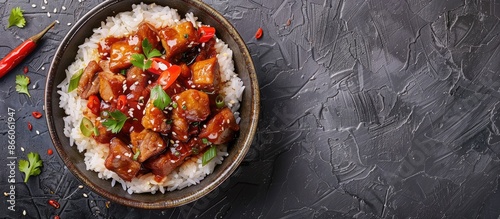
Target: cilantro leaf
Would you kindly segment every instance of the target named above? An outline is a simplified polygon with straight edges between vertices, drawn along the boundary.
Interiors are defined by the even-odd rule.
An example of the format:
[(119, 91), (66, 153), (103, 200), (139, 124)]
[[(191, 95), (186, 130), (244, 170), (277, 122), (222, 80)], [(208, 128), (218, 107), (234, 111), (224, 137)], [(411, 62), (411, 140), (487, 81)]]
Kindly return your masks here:
[(12, 26), (16, 26), (20, 28), (22, 28), (25, 26), (26, 22), (26, 21), (23, 15), (24, 10), (20, 10), (22, 9), (20, 7), (16, 7), (12, 9), (8, 20), (9, 23), (7, 28), (11, 27)]
[(111, 118), (108, 117), (102, 124), (104, 126), (113, 133), (119, 133), (123, 127), (128, 117), (120, 111), (118, 110), (116, 110), (109, 113)]
[(156, 49), (153, 48), (152, 43), (151, 45), (147, 38), (145, 38), (142, 43), (142, 45), (143, 51), (147, 58), (148, 59), (155, 57), (161, 56), (162, 55), (160, 51)]
[(30, 176), (35, 176), (40, 175), (41, 171), (40, 167), (43, 167), (43, 163), (38, 153), (31, 152), (27, 154), (28, 160), (20, 160), (18, 166), (19, 170), (24, 173), (25, 173), (25, 177), (24, 182), (26, 183), (28, 180)]
[(146, 57), (142, 54), (132, 54), (131, 57), (131, 63), (135, 66), (142, 69), (143, 70), (149, 69), (151, 67), (152, 61), (153, 60), (146, 60)]
[(30, 81), (29, 77), (22, 75), (16, 75), (15, 84), (16, 82), (16, 91), (18, 91), (18, 93), (23, 93), (31, 97), (27, 86), (28, 86), (29, 83), (30, 85)]
[(162, 110), (166, 108), (171, 102), (171, 99), (162, 88), (160, 85), (156, 85), (151, 91), (151, 95), (150, 96), (153, 101), (154, 106)]

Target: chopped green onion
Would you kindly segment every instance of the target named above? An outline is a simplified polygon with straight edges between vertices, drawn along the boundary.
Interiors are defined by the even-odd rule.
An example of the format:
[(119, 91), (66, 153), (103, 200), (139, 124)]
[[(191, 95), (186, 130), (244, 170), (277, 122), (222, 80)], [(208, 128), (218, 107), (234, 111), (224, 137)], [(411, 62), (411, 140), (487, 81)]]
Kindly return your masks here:
[(133, 158), (134, 161), (136, 161), (140, 155), (140, 150), (137, 150), (134, 155)]
[(204, 144), (208, 144), (209, 143), (208, 139), (204, 138), (202, 138), (203, 145)]
[(217, 109), (218, 108), (223, 108), (225, 105), (224, 98), (223, 96), (219, 94), (216, 98), (215, 101)]
[(197, 148), (193, 148), (191, 149), (192, 153), (192, 154), (196, 155), (199, 154), (199, 149)]
[(84, 117), (82, 121), (81, 120), (80, 129), (81, 131), (84, 136), (88, 137), (92, 135), (93, 132), (94, 134), (94, 126), (92, 122), (92, 121), (85, 117)]
[(206, 151), (205, 152), (202, 157), (202, 166), (204, 166), (210, 162), (216, 155), (217, 154), (217, 150), (216, 146), (212, 146)]
[(174, 155), (178, 157), (179, 156), (181, 155), (180, 152), (176, 150), (174, 153)]
[(178, 104), (176, 102), (172, 102), (172, 106), (174, 109), (177, 108)]
[(95, 136), (99, 136), (99, 131), (97, 127), (98, 126), (95, 126), (93, 131)]
[(126, 69), (122, 69), (120, 72), (121, 74), (125, 76), (126, 74), (127, 69), (126, 71)]
[(84, 71), (85, 70), (81, 69), (71, 77), (68, 89), (68, 92), (70, 92), (74, 90), (78, 87), (79, 82)]

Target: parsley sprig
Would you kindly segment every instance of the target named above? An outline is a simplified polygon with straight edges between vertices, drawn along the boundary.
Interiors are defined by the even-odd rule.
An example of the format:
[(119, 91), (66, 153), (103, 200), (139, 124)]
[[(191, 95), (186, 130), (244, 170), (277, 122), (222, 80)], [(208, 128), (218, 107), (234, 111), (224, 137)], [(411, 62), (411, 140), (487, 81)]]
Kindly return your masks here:
[(143, 70), (149, 69), (151, 66), (152, 62), (151, 58), (156, 57), (158, 57), (162, 55), (160, 51), (154, 48), (153, 47), (150, 43), (146, 37), (142, 42), (142, 46), (143, 52), (145, 54), (132, 54), (131, 57), (131, 63), (135, 66), (142, 69)]
[(106, 118), (106, 120), (101, 124), (104, 126), (113, 133), (119, 133), (123, 127), (128, 117), (120, 111), (118, 110), (116, 110), (109, 113), (110, 117)]
[(24, 10), (23, 10), (19, 7), (14, 7), (16, 8), (12, 8), (8, 21), (8, 28), (12, 26), (16, 26), (20, 28), (22, 28), (26, 25), (26, 21), (23, 15)]
[(26, 183), (28, 180), (30, 176), (36, 176), (40, 174), (41, 173), (41, 169), (40, 169), (43, 165), (43, 163), (38, 153), (31, 152), (27, 154), (28, 160), (20, 160), (18, 166), (19, 170), (25, 174), (24, 182)]
[(15, 88), (18, 93), (23, 93), (27, 95), (29, 96), (27, 97), (31, 97), (27, 86), (28, 86), (29, 83), (30, 85), (30, 81), (29, 77), (22, 75), (16, 75), (15, 81), (16, 85)]

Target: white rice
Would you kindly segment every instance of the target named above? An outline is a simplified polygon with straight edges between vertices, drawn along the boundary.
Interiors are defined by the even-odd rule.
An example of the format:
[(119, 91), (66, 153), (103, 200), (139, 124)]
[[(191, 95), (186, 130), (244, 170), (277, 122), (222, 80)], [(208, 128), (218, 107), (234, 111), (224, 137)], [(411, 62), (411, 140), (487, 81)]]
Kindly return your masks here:
[[(73, 74), (84, 68), (89, 61), (99, 59), (97, 50), (99, 41), (109, 36), (119, 37), (135, 32), (141, 22), (147, 22), (158, 28), (170, 26), (186, 21), (191, 21), (196, 28), (202, 25), (193, 14), (188, 12), (183, 20), (175, 9), (152, 4), (148, 5), (142, 3), (132, 6), (132, 11), (119, 13), (114, 17), (108, 17), (105, 22), (101, 22), (101, 27), (94, 29), (94, 34), (85, 40), (84, 44), (80, 45), (75, 61), (66, 70), (66, 79), (58, 87), (58, 92), (61, 96), (59, 106), (63, 108), (68, 116), (63, 118), (65, 125), (64, 134), (69, 137), (71, 146), (76, 145), (78, 150), (85, 155), (84, 159), (87, 170), (96, 171), (101, 179), (110, 179), (113, 187), (117, 182), (121, 183), (123, 189), (130, 193), (159, 192), (171, 191), (197, 184), (209, 174), (213, 172), (216, 165), (221, 163), (224, 157), (228, 155), (226, 145), (218, 146), (217, 156), (208, 164), (202, 167), (201, 160), (201, 154), (187, 161), (177, 170), (168, 175), (161, 183), (154, 180), (154, 175), (150, 173), (136, 178), (129, 182), (124, 181), (115, 173), (107, 169), (104, 164), (109, 150), (107, 144), (99, 144), (93, 138), (84, 136), (81, 132), (79, 126), (83, 117), (83, 111), (86, 107), (87, 101), (77, 97), (76, 90), (67, 94), (69, 80)], [(222, 40), (217, 39), (215, 47), (218, 54), (217, 56), (220, 67), (221, 77), (224, 84), (223, 92), (225, 96), (225, 101), (235, 114), (236, 120), (240, 120), (238, 111), (244, 86), (241, 80), (234, 71), (234, 64), (232, 58), (232, 52)]]

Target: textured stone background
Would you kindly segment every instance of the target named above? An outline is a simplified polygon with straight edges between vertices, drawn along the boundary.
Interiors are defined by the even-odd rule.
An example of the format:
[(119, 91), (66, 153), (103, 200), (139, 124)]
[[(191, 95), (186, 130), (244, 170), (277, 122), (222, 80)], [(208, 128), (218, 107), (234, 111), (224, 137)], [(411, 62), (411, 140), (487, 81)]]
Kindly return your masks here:
[[(65, 218), (279, 218), (351, 218), (498, 218), (500, 214), (499, 174), (500, 170), (500, 53), (500, 5), (499, 1), (467, 0), (366, 0), (331, 1), (327, 0), (280, 1), (258, 0), (210, 0), (206, 1), (232, 22), (247, 43), (257, 68), (262, 100), (259, 128), (252, 148), (240, 168), (220, 187), (202, 199), (181, 207), (159, 211), (133, 209), (111, 203), (86, 188), (79, 189), (80, 183), (64, 166), (57, 154), (47, 156), (46, 149), (53, 148), (44, 119), (36, 120), (30, 115), (33, 110), (42, 111), (45, 76), (56, 48), (73, 23), (99, 2), (93, 1), (26, 0), (22, 1), (0, 0), (0, 57), (53, 20), (61, 23), (48, 33), (36, 51), (12, 72), (0, 80), (0, 142), (7, 140), (7, 107), (15, 109), (17, 145), (16, 156), (23, 159), (29, 151), (39, 151), (44, 161), (42, 175), (31, 178), (28, 184), (22, 183), (22, 174), (17, 173), (16, 212), (7, 211), (7, 198), (1, 197), (0, 218), (20, 218), (25, 210), (28, 218), (53, 218), (55, 214)], [(28, 25), (23, 29), (6, 27), (10, 9), (17, 6), (24, 8)], [(21, 74), (24, 66), (29, 66), (31, 99), (15, 91), (15, 75)], [(8, 192), (7, 148), (0, 148), (0, 192)], [(46, 203), (50, 198), (61, 202), (61, 208), (55, 210)], [(259, 26), (264, 30), (264, 37), (258, 41), (253, 36)], [(27, 121), (33, 123), (33, 131), (26, 130)]]

